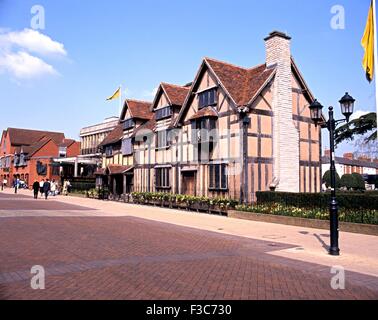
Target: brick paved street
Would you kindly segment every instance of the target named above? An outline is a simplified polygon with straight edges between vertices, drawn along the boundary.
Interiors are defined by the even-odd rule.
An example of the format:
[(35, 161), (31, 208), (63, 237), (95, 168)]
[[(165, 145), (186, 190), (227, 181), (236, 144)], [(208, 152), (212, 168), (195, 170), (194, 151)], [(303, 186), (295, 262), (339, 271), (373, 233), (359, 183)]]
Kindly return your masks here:
[[(333, 290), (330, 286), (331, 275), (329, 266), (288, 258), (276, 253), (298, 249), (295, 245), (274, 239), (260, 240), (153, 220), (143, 217), (143, 207), (137, 208), (140, 216), (111, 214), (112, 203), (93, 200), (81, 200), (70, 197), (63, 199), (35, 200), (22, 194), (0, 193), (0, 299), (378, 299), (378, 280), (377, 275), (346, 271), (346, 290)], [(32, 290), (30, 286), (30, 268), (34, 265), (43, 265), (46, 271), (46, 290)], [(207, 220), (207, 215), (198, 215), (197, 219)], [(227, 218), (218, 217), (223, 223), (227, 227)], [(126, 212), (131, 205), (123, 205), (122, 210)]]

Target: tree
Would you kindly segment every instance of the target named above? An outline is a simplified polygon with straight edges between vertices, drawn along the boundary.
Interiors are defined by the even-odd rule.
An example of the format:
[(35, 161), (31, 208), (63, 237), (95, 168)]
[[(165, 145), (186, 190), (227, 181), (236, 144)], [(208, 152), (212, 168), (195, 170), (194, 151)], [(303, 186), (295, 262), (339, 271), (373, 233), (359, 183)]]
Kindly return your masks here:
[[(329, 188), (331, 185), (331, 171), (329, 170), (324, 173), (322, 181), (325, 183), (327, 188)], [(336, 188), (340, 188), (340, 177), (336, 171)]]
[(340, 183), (341, 187), (344, 187), (348, 189), (349, 190), (353, 189), (353, 188), (355, 185), (355, 180), (352, 174), (344, 174), (341, 178)]
[(371, 141), (377, 140), (377, 116), (375, 112), (372, 112), (353, 120), (346, 124), (340, 127), (335, 130), (335, 138), (336, 146), (344, 141), (353, 141), (356, 136), (368, 134), (368, 135), (364, 140), (365, 144)]
[(358, 190), (365, 190), (365, 182), (362, 176), (358, 173), (354, 173), (352, 174), (354, 181), (353, 189)]

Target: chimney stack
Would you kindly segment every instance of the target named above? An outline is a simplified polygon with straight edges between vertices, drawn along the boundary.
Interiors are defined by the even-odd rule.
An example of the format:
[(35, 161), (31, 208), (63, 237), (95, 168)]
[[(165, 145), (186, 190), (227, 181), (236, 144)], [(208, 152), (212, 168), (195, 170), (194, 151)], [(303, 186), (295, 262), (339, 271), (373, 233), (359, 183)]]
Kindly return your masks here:
[(352, 160), (354, 159), (353, 153), (345, 153), (344, 152), (343, 157), (347, 159)]
[(295, 127), (293, 120), (292, 105), (292, 83), (290, 37), (284, 33), (277, 31), (273, 31), (265, 38), (266, 54), (266, 64), (268, 68), (276, 68), (276, 73), (272, 89), (273, 99), (272, 105), (274, 116), (274, 144), (273, 149), (274, 155), (274, 176), (278, 181), (277, 191), (299, 192), (300, 188), (299, 173), (299, 135), (298, 131)]

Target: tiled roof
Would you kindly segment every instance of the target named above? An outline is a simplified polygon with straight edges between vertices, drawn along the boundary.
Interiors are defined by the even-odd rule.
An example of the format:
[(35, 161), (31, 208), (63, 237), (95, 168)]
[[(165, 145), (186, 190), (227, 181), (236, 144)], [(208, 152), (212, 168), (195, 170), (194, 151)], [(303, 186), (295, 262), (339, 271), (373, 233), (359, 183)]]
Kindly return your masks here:
[(201, 109), (192, 116), (189, 120), (193, 120), (206, 117), (218, 117), (218, 115), (216, 111), (210, 106)]
[(265, 64), (259, 65), (253, 68), (244, 68), (210, 58), (205, 58), (206, 61), (217, 76), (238, 106), (242, 106), (247, 105), (263, 85), (267, 81), (274, 71), (274, 68), (267, 69)]
[(118, 124), (105, 138), (101, 143), (99, 146), (103, 146), (115, 143), (119, 141), (123, 138), (123, 126), (122, 124)]
[[(28, 158), (32, 157), (33, 155), (50, 141), (53, 139), (46, 137), (44, 137), (39, 141), (32, 145), (30, 147), (28, 154)], [(54, 156), (58, 156), (56, 155), (51, 155)]]
[(156, 121), (155, 118), (152, 118), (152, 119), (148, 121), (142, 125), (140, 126), (133, 132), (132, 137), (135, 137), (137, 134), (142, 132), (142, 130), (146, 130), (146, 132), (150, 131), (154, 131), (156, 125)]
[(151, 103), (151, 102), (142, 101), (130, 99), (126, 99), (126, 102), (129, 108), (131, 114), (133, 118), (135, 118), (147, 120), (151, 119), (153, 117), (153, 113), (150, 111)]
[(134, 166), (127, 166), (121, 165), (111, 164), (107, 167), (106, 171), (108, 171), (110, 175), (112, 175), (121, 174), (126, 172), (134, 168), (132, 167)]
[(15, 150), (15, 154), (20, 154), (21, 152), (21, 151), (25, 154), (29, 154), (32, 149), (32, 146), (19, 146), (21, 147), (16, 147)]
[[(363, 167), (369, 168), (373, 168), (378, 169), (378, 162), (362, 160), (352, 159), (350, 159), (342, 157), (335, 157), (335, 162), (338, 164)], [(325, 164), (329, 164), (330, 162), (330, 158), (326, 156), (323, 156), (322, 159), (322, 163)]]
[(161, 83), (161, 85), (165, 91), (170, 101), (173, 105), (182, 106), (185, 101), (185, 100), (190, 89), (190, 87), (181, 86), (165, 83)]
[(61, 147), (68, 147), (72, 145), (72, 144), (76, 142), (74, 139), (65, 139), (58, 145)]
[(49, 138), (53, 140), (57, 144), (61, 143), (64, 139), (64, 133), (35, 130), (24, 129), (14, 128), (8, 128), (8, 132), (10, 139), (11, 144), (15, 146), (19, 146), (23, 145), (24, 146), (31, 145), (39, 141), (43, 138)]

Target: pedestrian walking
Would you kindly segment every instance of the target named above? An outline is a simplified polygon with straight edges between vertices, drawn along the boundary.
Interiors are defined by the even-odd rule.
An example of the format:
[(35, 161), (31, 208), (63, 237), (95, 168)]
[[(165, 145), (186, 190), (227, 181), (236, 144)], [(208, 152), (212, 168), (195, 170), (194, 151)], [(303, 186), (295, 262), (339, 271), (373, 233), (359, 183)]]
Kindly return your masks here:
[(33, 189), (34, 195), (34, 199), (38, 199), (38, 194), (40, 190), (40, 184), (36, 179), (35, 182), (34, 182), (32, 187)]
[(56, 184), (55, 180), (52, 180), (51, 184), (50, 185), (51, 194), (52, 196), (56, 196), (57, 192), (57, 182)]
[(44, 191), (44, 182), (45, 182), (43, 178), (40, 182), (40, 189), (41, 197), (43, 197)]
[(17, 177), (14, 181), (14, 193), (17, 194), (18, 189), (20, 181)]
[(48, 178), (47, 180), (46, 178), (46, 182), (45, 180), (43, 187), (43, 191), (45, 196), (45, 200), (47, 200), (49, 193), (51, 189), (51, 185)]
[(3, 185), (5, 189), (7, 186), (7, 180), (5, 177), (3, 180)]
[(69, 191), (71, 185), (69, 180), (65, 180), (63, 184), (63, 195), (67, 196), (70, 191), (70, 189)]

